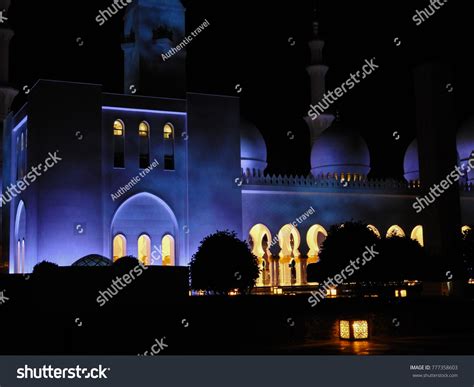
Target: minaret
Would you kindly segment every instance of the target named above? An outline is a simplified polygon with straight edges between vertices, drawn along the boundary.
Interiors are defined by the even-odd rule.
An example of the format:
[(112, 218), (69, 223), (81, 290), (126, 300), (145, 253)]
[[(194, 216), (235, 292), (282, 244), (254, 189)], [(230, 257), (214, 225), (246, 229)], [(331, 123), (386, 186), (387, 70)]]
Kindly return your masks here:
[[(326, 91), (325, 80), (329, 67), (323, 64), (323, 50), (325, 43), (319, 36), (319, 23), (316, 15), (318, 10), (314, 9), (313, 34), (313, 39), (309, 42), (309, 46), (311, 54), (310, 65), (306, 68), (310, 77), (311, 87), (311, 105), (316, 105), (322, 100)], [(331, 113), (325, 112), (313, 120), (309, 115), (304, 118), (310, 130), (311, 147), (313, 144), (317, 137), (332, 124), (334, 117)]]
[[(8, 22), (0, 23), (0, 123), (3, 134), (3, 123), (10, 110), (13, 100), (18, 93), (19, 92), (9, 85), (9, 51), (10, 41), (14, 34), (12, 30), (8, 26)], [(10, 4), (11, 0), (0, 0), (0, 11), (4, 11), (3, 16), (6, 17)]]
[(124, 93), (142, 95), (163, 97), (184, 98), (186, 90), (186, 46), (188, 42), (185, 36), (185, 9), (180, 0), (135, 0), (126, 9), (124, 25), (124, 40), (122, 46), (124, 53)]
[[(3, 192), (4, 179), (3, 170), (3, 139), (5, 127), (5, 120), (10, 111), (11, 105), (18, 91), (9, 85), (9, 51), (10, 41), (14, 34), (8, 26), (7, 20), (2, 23), (0, 23), (0, 191)], [(8, 271), (8, 234), (7, 229), (9, 214), (8, 206), (3, 206), (0, 209), (0, 273)], [(0, 11), (3, 11), (3, 17), (7, 17), (7, 12), (10, 6), (10, 0), (0, 0)]]

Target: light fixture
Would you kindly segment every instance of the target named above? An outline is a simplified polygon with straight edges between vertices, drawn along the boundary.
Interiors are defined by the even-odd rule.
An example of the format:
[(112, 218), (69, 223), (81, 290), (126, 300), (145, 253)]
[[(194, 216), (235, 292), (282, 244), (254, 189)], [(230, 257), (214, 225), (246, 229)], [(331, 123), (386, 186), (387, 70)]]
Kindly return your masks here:
[(402, 298), (407, 297), (407, 290), (405, 289), (401, 289), (399, 290), (395, 290), (395, 297), (400, 297)]
[(351, 320), (339, 320), (339, 335), (340, 339), (347, 340), (367, 340), (369, 337), (369, 325), (368, 320), (355, 320), (349, 319)]
[(338, 296), (337, 295), (337, 289), (335, 288), (331, 288), (326, 290), (326, 295), (332, 297)]

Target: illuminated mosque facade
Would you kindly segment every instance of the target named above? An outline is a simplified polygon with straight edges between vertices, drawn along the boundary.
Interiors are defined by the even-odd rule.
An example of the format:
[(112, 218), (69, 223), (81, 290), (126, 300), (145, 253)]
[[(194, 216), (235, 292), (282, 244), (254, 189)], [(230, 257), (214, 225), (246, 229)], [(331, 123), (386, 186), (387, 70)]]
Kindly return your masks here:
[[(0, 91), (3, 126), (2, 217), (2, 263), (10, 273), (28, 273), (39, 261), (48, 260), (67, 267), (86, 255), (97, 254), (113, 260), (130, 254), (151, 265), (187, 265), (204, 237), (218, 230), (235, 230), (240, 238), (248, 240), (261, 265), (260, 286), (297, 285), (306, 283), (306, 265), (318, 261), (318, 252), (330, 226), (352, 219), (367, 222), (376, 234), (408, 235), (423, 244), (423, 226), (427, 220), (413, 210), (420, 183), (417, 141), (409, 146), (404, 160), (405, 181), (367, 179), (371, 164), (369, 147), (357, 132), (346, 127), (330, 113), (321, 114), (316, 120), (305, 117), (311, 136), (311, 176), (266, 176), (267, 150), (263, 136), (253, 124), (241, 117), (238, 97), (187, 93), (185, 87), (185, 49), (163, 62), (162, 55), (185, 39), (185, 11), (179, 0), (136, 0), (126, 10), (123, 47), (125, 64), (124, 95), (104, 93), (101, 85), (41, 80), (32, 89), (23, 108), (15, 114), (7, 114), (16, 91), (8, 85), (8, 43), (14, 33), (8, 28), (1, 28)], [(311, 104), (317, 104), (325, 92), (325, 78), (328, 68), (322, 61), (323, 41), (319, 38), (315, 22), (314, 38), (310, 41), (311, 63), (307, 68), (311, 85)], [(459, 192), (462, 224), (474, 222), (474, 204), (469, 185), (474, 177), (474, 171), (465, 178)], [(468, 160), (474, 148), (474, 120), (470, 120), (459, 130), (457, 147), (460, 161)], [(33, 167), (44, 163), (50, 152), (56, 152), (62, 160), (47, 171), (41, 170), (34, 182), (28, 181)]]

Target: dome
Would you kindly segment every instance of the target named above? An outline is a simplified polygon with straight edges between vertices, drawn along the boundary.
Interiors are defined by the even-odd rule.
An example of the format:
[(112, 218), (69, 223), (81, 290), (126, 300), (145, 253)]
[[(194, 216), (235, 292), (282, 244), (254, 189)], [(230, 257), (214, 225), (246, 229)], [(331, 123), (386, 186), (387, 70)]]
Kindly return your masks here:
[(407, 149), (405, 153), (404, 160), (404, 176), (407, 181), (416, 181), (420, 179), (419, 174), (419, 165), (418, 146), (417, 141), (415, 138), (410, 144)]
[(240, 130), (241, 138), (241, 168), (245, 174), (262, 175), (267, 165), (267, 148), (263, 137), (255, 125), (246, 120), (241, 118)]
[(85, 266), (89, 267), (96, 266), (111, 266), (112, 262), (111, 260), (103, 256), (95, 254), (91, 254), (83, 257), (78, 260), (71, 265), (74, 266)]
[(354, 174), (362, 176), (366, 176), (370, 170), (370, 155), (368, 147), (364, 139), (356, 131), (352, 131), (338, 124), (331, 127), (322, 133), (314, 142), (311, 153), (311, 171), (314, 176), (324, 175), (337, 173)]

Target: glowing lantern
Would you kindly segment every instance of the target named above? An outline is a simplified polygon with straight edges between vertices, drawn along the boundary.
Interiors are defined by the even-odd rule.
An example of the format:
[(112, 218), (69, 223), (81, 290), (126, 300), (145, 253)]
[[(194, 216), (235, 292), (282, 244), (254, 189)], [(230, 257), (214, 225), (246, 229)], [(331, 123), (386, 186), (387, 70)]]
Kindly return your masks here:
[(401, 297), (403, 298), (407, 296), (407, 291), (406, 289), (403, 289), (399, 290), (395, 290), (395, 297)]
[(328, 296), (335, 297), (337, 294), (337, 289), (335, 288), (331, 288), (326, 290), (326, 295)]
[(349, 340), (367, 340), (369, 337), (369, 325), (367, 320), (340, 320), (339, 325), (339, 333), (340, 339)]

